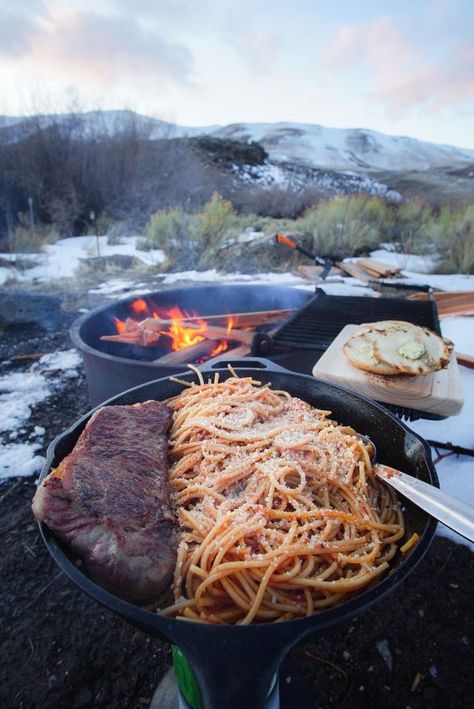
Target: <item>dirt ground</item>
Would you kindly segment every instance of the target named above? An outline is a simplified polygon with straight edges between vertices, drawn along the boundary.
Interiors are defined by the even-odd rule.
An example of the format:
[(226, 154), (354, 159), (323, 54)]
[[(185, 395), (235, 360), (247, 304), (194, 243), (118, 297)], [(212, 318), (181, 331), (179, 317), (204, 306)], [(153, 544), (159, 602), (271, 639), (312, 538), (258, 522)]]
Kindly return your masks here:
[[(89, 599), (61, 573), (43, 546), (29, 507), (35, 488), (34, 479), (11, 479), (0, 485), (2, 553), (0, 557), (0, 708), (76, 709), (99, 707), (138, 709), (148, 706), (158, 682), (170, 665), (170, 645), (149, 638)], [(312, 637), (292, 651), (282, 680), (295, 671), (309, 688), (308, 707), (388, 709), (453, 708), (473, 707), (474, 627), (474, 554), (467, 548), (437, 536), (424, 560), (404, 584), (387, 599), (357, 619), (343, 624), (319, 637)], [(59, 329), (52, 334), (35, 327), (32, 334), (22, 327), (9, 328), (0, 333), (0, 373), (28, 370), (29, 362), (9, 363), (12, 354), (69, 349), (68, 327), (78, 313), (68, 310)], [(89, 408), (84, 376), (69, 382), (59, 397), (49, 399), (34, 409), (26, 434), (36, 425), (46, 428), (45, 442), (50, 441)]]

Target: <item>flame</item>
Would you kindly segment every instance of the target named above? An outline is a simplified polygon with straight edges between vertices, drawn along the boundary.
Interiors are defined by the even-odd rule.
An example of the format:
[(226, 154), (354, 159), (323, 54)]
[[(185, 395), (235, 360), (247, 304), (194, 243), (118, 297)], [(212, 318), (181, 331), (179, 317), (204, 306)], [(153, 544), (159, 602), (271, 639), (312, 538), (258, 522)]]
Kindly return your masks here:
[(172, 321), (167, 331), (161, 331), (161, 334), (169, 336), (172, 340), (171, 349), (175, 351), (188, 347), (205, 339), (205, 334), (207, 330), (208, 326), (204, 319), (198, 318), (192, 326), (184, 324), (186, 316), (177, 305), (167, 310), (168, 318)]
[(117, 333), (121, 334), (125, 331), (126, 327), (126, 323), (118, 318), (116, 317), (114, 318), (114, 322), (116, 329)]
[(231, 316), (230, 315), (227, 319), (227, 333), (226, 331), (227, 336), (230, 336), (231, 331), (233, 328), (235, 324), (235, 318), (234, 318)]
[[(156, 344), (161, 336), (171, 339), (171, 343), (162, 341), (161, 347), (168, 347), (174, 352), (198, 343), (205, 339), (209, 323), (196, 312), (190, 313), (180, 309), (177, 305), (167, 308), (159, 308), (153, 304), (148, 303), (142, 298), (138, 298), (129, 305), (133, 315), (124, 321), (116, 317), (114, 319), (116, 330), (118, 334), (137, 332), (140, 322), (147, 318), (163, 321), (163, 329), (145, 331), (146, 336), (141, 344), (150, 345)], [(229, 342), (225, 340), (219, 340), (208, 357), (214, 357), (230, 348)], [(226, 336), (231, 340), (231, 332), (236, 324), (236, 319), (228, 315), (226, 323)]]
[(217, 344), (217, 346), (210, 352), (209, 357), (213, 357), (225, 351), (229, 348), (229, 345), (227, 341), (222, 341)]
[(148, 306), (145, 300), (144, 300), (140, 298), (137, 299), (131, 303), (131, 307), (133, 311), (137, 314), (143, 313), (147, 311), (148, 310)]

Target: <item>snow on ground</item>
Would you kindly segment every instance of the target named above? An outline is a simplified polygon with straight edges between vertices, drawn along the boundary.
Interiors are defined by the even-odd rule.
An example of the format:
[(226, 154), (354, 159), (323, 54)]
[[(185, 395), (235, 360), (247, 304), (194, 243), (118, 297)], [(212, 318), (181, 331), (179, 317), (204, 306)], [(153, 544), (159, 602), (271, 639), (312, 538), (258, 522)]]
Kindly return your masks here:
[(112, 298), (128, 296), (139, 294), (145, 294), (151, 292), (151, 289), (142, 283), (136, 283), (132, 281), (124, 279), (111, 279), (100, 284), (95, 288), (89, 289), (89, 293), (97, 295), (103, 295)]
[(19, 281), (33, 280), (44, 281), (61, 278), (69, 278), (73, 276), (78, 268), (81, 259), (103, 256), (120, 255), (133, 255), (147, 265), (161, 264), (166, 258), (161, 250), (141, 251), (136, 250), (136, 243), (140, 236), (123, 237), (120, 244), (108, 245), (106, 236), (83, 236), (71, 238), (62, 239), (53, 244), (45, 246), (43, 252), (36, 254), (2, 254), (2, 257), (14, 263), (19, 258), (33, 262), (37, 265), (25, 270), (15, 269), (15, 273), (11, 274), (11, 269), (4, 267), (0, 268), (0, 285), (6, 282), (9, 277)]
[[(408, 427), (425, 439), (446, 443), (450, 443), (472, 450), (474, 446), (474, 430), (473, 426), (474, 414), (474, 371), (460, 366), (464, 395), (464, 407), (459, 415), (436, 421), (421, 419), (408, 423)], [(440, 481), (441, 488), (449, 494), (459, 498), (474, 506), (474, 458), (469, 456), (458, 456), (451, 454), (448, 450), (438, 449), (440, 455), (448, 454), (436, 463), (436, 468)], [(441, 524), (437, 527), (439, 533), (461, 543), (467, 543), (464, 539)], [(437, 453), (433, 449), (433, 461), (437, 459)], [(474, 354), (474, 349), (471, 345), (471, 353)], [(474, 549), (474, 544), (470, 544), (471, 548)]]
[[(34, 280), (41, 282), (74, 277), (82, 259), (97, 257), (98, 253), (102, 256), (121, 255), (134, 256), (150, 267), (164, 262), (165, 256), (161, 250), (139, 251), (136, 247), (138, 236), (123, 237), (120, 244), (107, 244), (107, 237), (84, 236), (59, 240), (56, 244), (47, 245), (41, 254), (2, 254), (2, 258), (12, 263), (12, 268), (0, 267), (0, 286), (9, 281), (24, 282)], [(461, 290), (474, 290), (474, 276), (464, 275), (442, 275), (429, 273), (435, 268), (436, 260), (435, 256), (423, 256), (399, 253), (385, 249), (373, 251), (371, 256), (388, 264), (401, 267), (403, 278), (383, 279), (389, 282), (413, 282), (427, 284), (446, 291)], [(214, 269), (204, 271), (185, 271), (157, 275), (157, 284), (170, 285), (180, 282), (199, 283), (263, 283), (298, 286), (311, 290), (315, 288), (304, 279), (291, 273), (261, 273), (257, 274), (221, 273)], [(117, 297), (123, 294), (147, 293), (154, 289), (126, 278), (114, 278), (105, 281), (89, 292)], [(328, 278), (323, 287), (330, 294), (339, 295), (362, 294), (374, 295), (361, 281), (353, 278)], [(20, 259), (36, 264), (31, 268), (24, 269), (13, 266)], [(244, 241), (255, 236), (256, 232), (244, 232), (240, 238)]]
[[(27, 442), (16, 442), (17, 438), (26, 434), (28, 423), (33, 407), (54, 394), (59, 394), (66, 380), (78, 377), (77, 369), (81, 362), (79, 355), (74, 349), (52, 353), (44, 356), (27, 372), (18, 372), (0, 376), (0, 433), (7, 442), (0, 446), (0, 481), (12, 477), (19, 477), (32, 475), (40, 471), (45, 459), (35, 453), (44, 446), (45, 428), (35, 426)], [(50, 376), (54, 372), (54, 379)]]
[(419, 274), (424, 274), (432, 272), (436, 266), (436, 257), (425, 255), (419, 255), (400, 253), (391, 250), (379, 249), (371, 252), (370, 256), (373, 258), (391, 266), (402, 268), (404, 272), (408, 269)]
[[(267, 272), (256, 274), (221, 273), (214, 269), (206, 271), (184, 271), (165, 274), (157, 278), (155, 289), (128, 279), (110, 279), (89, 290), (90, 294), (104, 296), (109, 299), (114, 299), (158, 291), (162, 285), (168, 286), (172, 285), (183, 286), (189, 285), (222, 283), (233, 284), (249, 284), (290, 286), (311, 292), (315, 291), (315, 284), (290, 272), (282, 273), (271, 273)], [(353, 278), (330, 278), (320, 285), (329, 295), (366, 295), (371, 297), (375, 295), (374, 291), (365, 284)]]
[[(460, 371), (463, 385), (464, 397), (464, 403), (461, 414), (438, 421), (433, 421), (422, 419), (410, 423), (409, 427), (425, 439), (446, 443), (450, 443), (469, 449), (474, 449), (474, 370), (461, 366)], [(458, 497), (474, 506), (474, 458), (467, 456), (457, 456), (453, 454), (445, 457), (435, 465), (440, 479), (441, 488), (451, 495)], [(454, 342), (455, 350), (467, 354), (474, 355), (474, 317), (452, 317), (441, 320), (442, 333)], [(468, 543), (445, 526), (440, 524), (438, 528), (439, 533), (449, 537), (461, 543)], [(449, 451), (439, 449), (440, 454), (449, 453)], [(433, 451), (433, 459), (436, 460), (437, 454)], [(474, 549), (474, 544), (469, 545)]]

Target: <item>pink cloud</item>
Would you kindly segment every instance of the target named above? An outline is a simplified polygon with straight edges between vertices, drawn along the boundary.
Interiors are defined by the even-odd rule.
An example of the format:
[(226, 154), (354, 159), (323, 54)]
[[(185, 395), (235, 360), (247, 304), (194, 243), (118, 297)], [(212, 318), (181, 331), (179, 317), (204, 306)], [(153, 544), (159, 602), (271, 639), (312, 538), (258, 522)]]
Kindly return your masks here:
[(382, 17), (372, 22), (344, 27), (338, 32), (326, 56), (326, 62), (331, 71), (352, 68), (357, 64), (370, 70), (373, 78), (373, 88), (367, 95), (371, 100), (380, 102), (389, 108), (398, 112), (403, 112), (415, 108), (421, 108), (438, 111), (450, 106), (464, 104), (474, 100), (474, 50), (470, 47), (458, 47), (442, 59), (435, 60), (424, 55), (418, 47), (410, 43), (393, 24), (390, 18)]
[(40, 28), (30, 42), (31, 54), (39, 68), (58, 77), (66, 75), (73, 80), (80, 76), (99, 85), (118, 85), (125, 79), (171, 81), (188, 84), (192, 68), (192, 54), (184, 45), (166, 41), (154, 29), (143, 26), (131, 16), (119, 15), (108, 17), (91, 12), (82, 12), (71, 10), (62, 10), (54, 18), (54, 23), (48, 28)]

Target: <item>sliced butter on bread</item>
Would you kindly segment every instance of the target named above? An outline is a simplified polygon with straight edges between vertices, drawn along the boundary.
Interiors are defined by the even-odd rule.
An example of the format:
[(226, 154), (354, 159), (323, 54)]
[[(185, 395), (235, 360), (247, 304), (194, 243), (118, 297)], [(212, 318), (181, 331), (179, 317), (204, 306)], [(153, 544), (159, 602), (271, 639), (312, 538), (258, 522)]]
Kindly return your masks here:
[(374, 345), (376, 341), (380, 336), (379, 332), (367, 330), (365, 331), (359, 331), (352, 336), (345, 344), (343, 348), (343, 353), (352, 365), (361, 370), (382, 375), (392, 375), (400, 373), (398, 368), (381, 361), (376, 357), (374, 350)]
[(427, 374), (441, 369), (447, 366), (450, 358), (450, 350), (444, 339), (425, 328), (417, 327), (383, 333), (379, 333), (374, 343), (374, 355), (376, 359), (391, 367), (398, 369), (398, 373), (414, 376)]

